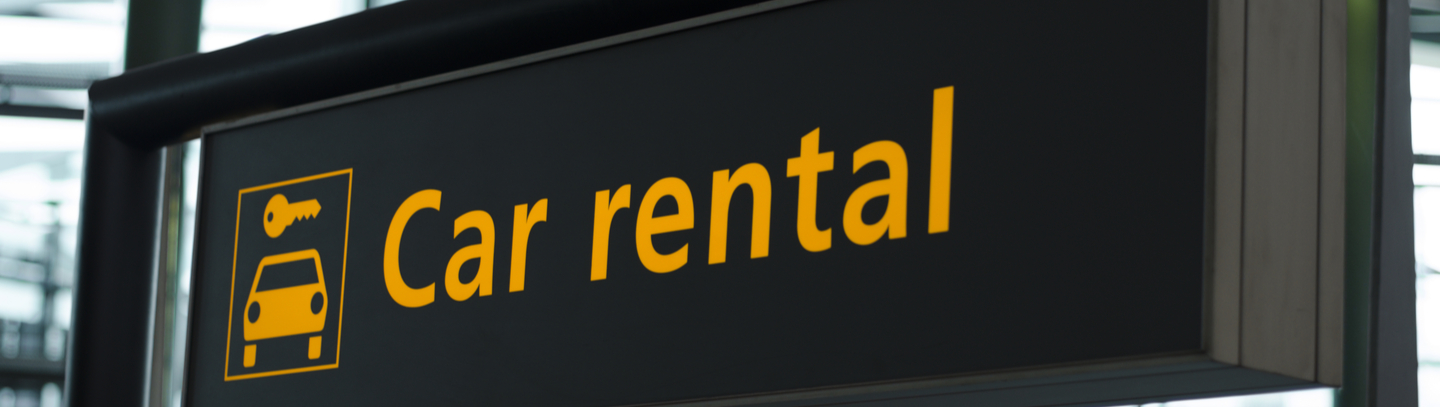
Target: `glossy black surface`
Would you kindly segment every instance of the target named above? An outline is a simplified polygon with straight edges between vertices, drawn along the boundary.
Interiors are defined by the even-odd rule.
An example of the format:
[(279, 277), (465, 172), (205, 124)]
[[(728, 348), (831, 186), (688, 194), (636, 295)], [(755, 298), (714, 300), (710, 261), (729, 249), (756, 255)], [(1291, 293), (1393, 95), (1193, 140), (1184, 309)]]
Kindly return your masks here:
[[(1201, 349), (1204, 226), (1207, 5), (1203, 2), (1114, 1), (1074, 3), (827, 0), (213, 134), (206, 150), (189, 398), (198, 405), (406, 404), (625, 405), (935, 376)], [(230, 309), (235, 234), (237, 190), (347, 168), (354, 169), (339, 369), (227, 382), (223, 381)], [(852, 152), (879, 139), (896, 141), (908, 154), (908, 237), (861, 246), (849, 241), (839, 219), (846, 199), (856, 187), (889, 174), (878, 164), (852, 171)], [(774, 188), (770, 256), (749, 260), (749, 191), (735, 194), (726, 264), (707, 265), (711, 172), (752, 162), (766, 166)], [(648, 272), (635, 257), (634, 213), (652, 182), (679, 176), (695, 195), (695, 229), (654, 237), (662, 253), (689, 244), (689, 264), (667, 274)], [(495, 294), (456, 302), (445, 295), (446, 263), (457, 249), (482, 241), (473, 230), (454, 235), (453, 219), (475, 209), (489, 212), (496, 222)], [(926, 234), (933, 88), (956, 87), (952, 230)], [(797, 181), (786, 176), (786, 160), (799, 154), (801, 137), (819, 127), (821, 151), (834, 151), (834, 170), (820, 174), (819, 227), (832, 229), (833, 248), (812, 254), (796, 241)], [(399, 306), (387, 293), (382, 265), (386, 233), (400, 202), (424, 188), (444, 191), (440, 210), (419, 211), (410, 221), (399, 256), (405, 279), (414, 288), (435, 282), (435, 302), (419, 309)], [(589, 281), (594, 192), (632, 185), (631, 208), (619, 211), (611, 231), (609, 278)], [(525, 291), (508, 292), (513, 207), (548, 198), (548, 220), (531, 231)], [(259, 234), (260, 222), (248, 222), (239, 233)]]

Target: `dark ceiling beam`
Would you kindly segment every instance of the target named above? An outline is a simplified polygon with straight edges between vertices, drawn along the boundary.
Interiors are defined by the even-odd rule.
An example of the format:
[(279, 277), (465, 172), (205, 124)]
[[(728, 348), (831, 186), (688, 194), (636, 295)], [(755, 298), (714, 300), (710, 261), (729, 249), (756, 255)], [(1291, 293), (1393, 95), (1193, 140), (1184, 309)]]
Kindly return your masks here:
[(53, 107), (32, 106), (20, 105), (0, 104), (0, 116), (12, 116), (79, 120), (84, 118), (84, 110)]

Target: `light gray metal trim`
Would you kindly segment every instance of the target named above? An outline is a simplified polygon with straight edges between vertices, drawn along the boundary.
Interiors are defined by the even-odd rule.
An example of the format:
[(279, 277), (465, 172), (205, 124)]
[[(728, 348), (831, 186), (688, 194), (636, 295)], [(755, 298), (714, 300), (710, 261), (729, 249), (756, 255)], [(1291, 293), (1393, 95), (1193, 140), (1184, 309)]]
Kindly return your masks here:
[(183, 187), (185, 147), (183, 143), (163, 147), (163, 164), (161, 173), (160, 204), (157, 228), (158, 243), (155, 262), (156, 268), (152, 276), (152, 298), (148, 336), (146, 387), (144, 406), (165, 407), (168, 378), (170, 371), (167, 355), (172, 355), (174, 321), (172, 315), (176, 306), (174, 296), (180, 247), (180, 225), (184, 202)]
[(1212, 178), (1212, 220), (1208, 352), (1217, 361), (1338, 387), (1343, 364), (1343, 322), (1344, 252), (1346, 3), (1342, 0), (1218, 0), (1216, 14)]

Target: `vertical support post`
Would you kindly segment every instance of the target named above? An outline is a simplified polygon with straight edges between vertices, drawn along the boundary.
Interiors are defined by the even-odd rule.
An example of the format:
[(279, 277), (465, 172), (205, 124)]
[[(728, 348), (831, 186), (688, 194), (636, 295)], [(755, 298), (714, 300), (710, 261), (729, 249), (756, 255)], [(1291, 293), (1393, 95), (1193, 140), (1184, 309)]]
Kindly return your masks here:
[(1335, 406), (1340, 407), (1363, 407), (1371, 405), (1372, 383), (1371, 371), (1373, 278), (1376, 191), (1376, 141), (1379, 74), (1381, 14), (1383, 0), (1347, 0), (1346, 127), (1345, 275), (1344, 356), (1343, 386), (1336, 392)]
[(1413, 157), (1410, 128), (1409, 57), (1409, 2), (1404, 0), (1349, 0), (1347, 144), (1348, 148), (1347, 203), (1345, 384), (1337, 394), (1336, 405), (1340, 407), (1414, 406), (1418, 402), (1413, 211)]
[[(177, 277), (180, 191), (184, 146), (162, 147), (162, 168), (160, 176), (158, 232), (156, 236), (156, 258), (152, 275), (151, 305), (149, 312), (145, 390), (141, 404), (152, 407), (163, 407), (172, 392), (169, 387), (170, 361), (176, 303), (175, 286)], [(203, 0), (130, 0), (128, 16), (125, 62), (126, 70), (197, 52), (199, 45)]]
[(199, 48), (199, 41), (202, 0), (130, 0), (128, 4), (129, 14), (126, 30), (125, 69), (129, 70), (165, 60), (197, 52)]
[(145, 392), (147, 342), (156, 254), (156, 220), (162, 153), (158, 150), (137, 149), (126, 144), (88, 121), (82, 191), (73, 326), (69, 343), (65, 391), (68, 404), (75, 407), (102, 406), (141, 406)]
[[(98, 124), (88, 120), (81, 208), (74, 316), (69, 345), (65, 397), (70, 406), (141, 406), (147, 403), (152, 372), (147, 357), (155, 353), (150, 340), (164, 338), (164, 322), (153, 317), (172, 306), (161, 297), (166, 291), (154, 285), (160, 280), (159, 223), (164, 148), (141, 148), (123, 143)], [(125, 64), (127, 70), (198, 51), (202, 0), (130, 0), (127, 26)]]
[(1414, 231), (1413, 164), (1409, 71), (1410, 56), (1409, 2), (1405, 0), (1386, 0), (1383, 4), (1382, 17), (1380, 73), (1379, 128), (1377, 144), (1375, 259), (1374, 263), (1371, 360), (1372, 384), (1371, 406), (1413, 406), (1418, 402)]

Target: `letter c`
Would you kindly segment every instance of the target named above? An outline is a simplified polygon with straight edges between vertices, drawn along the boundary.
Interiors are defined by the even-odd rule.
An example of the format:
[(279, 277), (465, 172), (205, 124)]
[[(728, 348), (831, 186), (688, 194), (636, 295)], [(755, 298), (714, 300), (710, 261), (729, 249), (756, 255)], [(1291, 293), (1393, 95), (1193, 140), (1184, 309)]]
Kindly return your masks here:
[(399, 252), (401, 240), (405, 227), (412, 215), (422, 209), (440, 210), (441, 190), (427, 189), (415, 193), (405, 200), (397, 210), (393, 218), (388, 231), (384, 251), (384, 278), (387, 290), (393, 299), (400, 305), (411, 308), (421, 307), (434, 302), (434, 282), (420, 289), (411, 288), (403, 281), (399, 265)]

